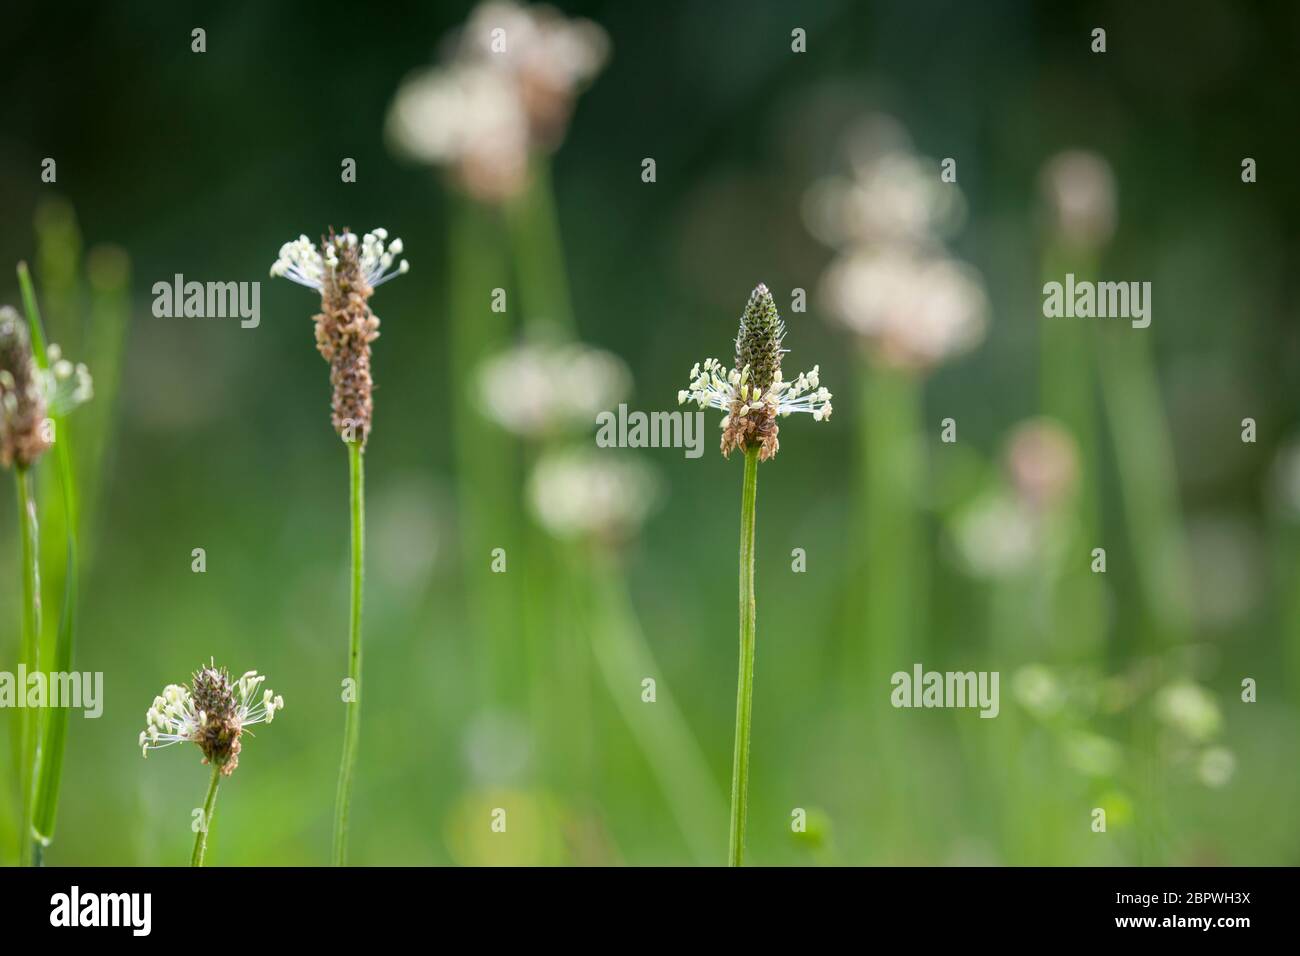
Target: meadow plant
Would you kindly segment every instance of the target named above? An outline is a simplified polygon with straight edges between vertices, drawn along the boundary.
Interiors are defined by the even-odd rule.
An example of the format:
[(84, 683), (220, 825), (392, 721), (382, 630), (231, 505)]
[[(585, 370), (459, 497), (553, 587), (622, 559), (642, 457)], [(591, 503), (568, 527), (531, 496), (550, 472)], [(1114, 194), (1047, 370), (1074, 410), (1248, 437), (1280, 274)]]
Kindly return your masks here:
[(819, 382), (819, 367), (785, 381), (781, 369), (785, 329), (771, 294), (763, 283), (755, 288), (741, 317), (735, 344), (735, 367), (730, 371), (714, 357), (692, 367), (689, 387), (678, 392), (679, 405), (689, 401), (723, 411), (721, 449), (725, 458), (735, 451), (744, 453), (739, 560), (739, 662), (728, 862), (732, 866), (743, 865), (748, 798), (749, 758), (756, 633), (755, 558), (757, 465), (774, 457), (779, 449), (779, 419), (795, 412), (809, 412), (817, 422), (830, 418), (832, 394)]
[[(76, 544), (74, 530), (75, 488), (63, 416), (90, 399), (94, 390), (88, 370), (65, 359), (57, 344), (46, 345), (29, 272), (20, 262), (18, 278), (28, 316), (25, 324), (11, 307), (0, 308), (0, 465), (14, 469), (18, 496), (22, 589), (20, 661), (30, 671), (67, 672), (71, 665), (74, 630)], [(39, 865), (54, 828), (68, 716), (68, 709), (57, 706), (44, 715), (22, 711), (19, 718), (21, 811), (20, 845), (23, 861)], [(67, 589), (51, 662), (43, 660), (39, 519), (31, 469), (58, 438), (56, 455), (68, 531)]]
[(144, 756), (151, 750), (188, 742), (198, 746), (203, 755), (202, 764), (211, 766), (212, 770), (192, 853), (191, 866), (203, 865), (221, 777), (230, 777), (238, 767), (244, 731), (250, 726), (273, 721), (275, 713), (284, 707), (284, 698), (261, 686), (266, 677), (250, 670), (233, 683), (227, 670), (211, 663), (195, 672), (189, 686), (170, 684), (153, 702), (146, 715), (146, 729), (140, 733), (138, 742)]
[(401, 239), (388, 240), (387, 231), (379, 227), (359, 238), (347, 229), (336, 235), (333, 230), (316, 246), (304, 235), (284, 245), (270, 270), (271, 277), (282, 276), (321, 294), (321, 312), (314, 317), (317, 349), (330, 365), (332, 424), (346, 445), (349, 459), (351, 535), (351, 601), (349, 623), (348, 677), (352, 692), (346, 712), (344, 744), (337, 793), (333, 848), (334, 864), (346, 863), (349, 812), (359, 735), (362, 653), (361, 625), (364, 570), (364, 450), (372, 425), (373, 409), (371, 363), (371, 344), (379, 335), (379, 320), (367, 304), (376, 287), (409, 270), (407, 259), (396, 260), (404, 248)]

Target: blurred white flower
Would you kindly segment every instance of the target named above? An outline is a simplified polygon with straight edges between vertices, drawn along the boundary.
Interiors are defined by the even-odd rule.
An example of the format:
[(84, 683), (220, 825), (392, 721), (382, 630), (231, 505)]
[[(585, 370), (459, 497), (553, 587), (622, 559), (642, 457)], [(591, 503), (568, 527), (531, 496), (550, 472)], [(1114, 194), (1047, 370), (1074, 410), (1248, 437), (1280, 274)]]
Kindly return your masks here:
[(477, 6), (468, 20), (461, 42), (461, 55), (470, 60), (485, 63), (507, 72), (514, 79), (535, 145), (553, 147), (564, 134), (575, 97), (603, 67), (609, 57), (609, 37), (600, 26), (586, 19), (569, 19), (553, 7), (543, 5), (526, 7), (504, 0), (490, 0)]
[(1073, 489), (1078, 477), (1078, 448), (1073, 436), (1058, 422), (1046, 417), (1023, 422), (1014, 429), (1008, 439), (1005, 452), (1005, 466), (1012, 484), (1021, 500), (1037, 511), (1049, 510), (1062, 501)]
[(1065, 692), (1053, 671), (1045, 665), (1031, 664), (1021, 667), (1012, 677), (1012, 689), (1016, 699), (1025, 709), (1039, 719), (1044, 719), (1052, 716), (1061, 710), (1065, 702)]
[(539, 437), (561, 429), (594, 426), (596, 412), (608, 409), (627, 393), (631, 379), (626, 366), (617, 355), (577, 343), (562, 345), (524, 344), (487, 359), (478, 373), (479, 391), (485, 412), (492, 419), (514, 433), (528, 437)]
[(897, 151), (856, 162), (851, 178), (831, 177), (814, 184), (805, 197), (804, 214), (809, 230), (822, 242), (835, 247), (853, 243), (887, 243), (930, 244), (948, 236), (960, 223), (966, 207), (961, 192), (955, 184), (941, 182), (939, 165), (935, 162), (906, 152)]
[(497, 203), (516, 195), (525, 184), (530, 151), (554, 149), (564, 136), (577, 94), (597, 74), (608, 58), (608, 37), (599, 26), (584, 19), (569, 20), (552, 7), (525, 7), (502, 0), (491, 0), (476, 7), (443, 64), (415, 72), (402, 83), (389, 110), (387, 130), (395, 150), (417, 161), (448, 167), (459, 187), (476, 199)]
[(459, 64), (422, 70), (408, 77), (399, 88), (388, 116), (388, 136), (396, 149), (414, 160), (449, 167), (459, 186), (476, 199), (498, 202), (516, 194), (525, 183), (529, 148), (528, 121), (515, 84), (507, 74), (486, 64)]
[(988, 303), (982, 280), (975, 270), (943, 255), (929, 255), (901, 247), (861, 247), (834, 260), (822, 279), (821, 295), (830, 314), (845, 327), (864, 338), (881, 361), (898, 367), (926, 369), (972, 348), (982, 340), (987, 323)]
[(530, 480), (529, 499), (532, 510), (541, 525), (559, 538), (590, 538), (618, 541), (636, 531), (660, 498), (659, 481), (650, 467), (638, 459), (587, 450), (549, 453), (539, 461)]
[(1234, 774), (1236, 767), (1236, 760), (1232, 751), (1225, 747), (1211, 747), (1203, 751), (1198, 761), (1197, 768), (1198, 777), (1208, 787), (1219, 788), (1227, 784)]
[(1167, 685), (1158, 692), (1154, 703), (1157, 715), (1173, 728), (1191, 740), (1201, 742), (1208, 740), (1218, 733), (1222, 722), (1221, 712), (1217, 702), (1206, 689), (1197, 684), (1185, 680)]
[(979, 498), (957, 516), (954, 524), (955, 540), (958, 551), (971, 571), (980, 577), (995, 577), (1014, 573), (1028, 567), (1036, 553), (1039, 537), (1032, 515), (1019, 503), (1005, 495), (995, 494)]
[(1108, 241), (1114, 233), (1117, 218), (1115, 180), (1109, 163), (1098, 154), (1081, 150), (1068, 150), (1055, 155), (1044, 166), (1040, 175), (1040, 186), (1048, 206), (1052, 227), (1063, 241), (1070, 245), (1093, 249)]
[(1075, 732), (1068, 735), (1064, 743), (1065, 760), (1079, 772), (1089, 776), (1102, 777), (1113, 775), (1119, 768), (1122, 758), (1122, 752), (1118, 744), (1107, 738), (1087, 732)]

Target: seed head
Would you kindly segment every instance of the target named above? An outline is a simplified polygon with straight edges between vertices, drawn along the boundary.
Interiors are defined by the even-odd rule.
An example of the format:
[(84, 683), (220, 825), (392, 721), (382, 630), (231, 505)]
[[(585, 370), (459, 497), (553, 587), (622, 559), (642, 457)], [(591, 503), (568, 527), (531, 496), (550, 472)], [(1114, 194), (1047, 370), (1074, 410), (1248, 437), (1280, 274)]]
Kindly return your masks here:
[(7, 306), (0, 309), (0, 461), (4, 466), (25, 468), (33, 464), (48, 447), (44, 427), (47, 409), (39, 370), (34, 359), (26, 325), (15, 310)]
[(322, 238), (319, 250), (304, 236), (283, 246), (270, 271), (271, 277), (282, 276), (321, 293), (322, 311), (314, 317), (317, 349), (331, 365), (332, 423), (344, 441), (367, 442), (373, 415), (371, 363), (371, 344), (379, 335), (379, 321), (367, 303), (375, 287), (409, 270), (409, 264), (404, 258), (393, 268), (394, 259), (404, 248), (400, 238), (387, 243), (387, 231), (379, 227), (360, 238), (348, 230)]

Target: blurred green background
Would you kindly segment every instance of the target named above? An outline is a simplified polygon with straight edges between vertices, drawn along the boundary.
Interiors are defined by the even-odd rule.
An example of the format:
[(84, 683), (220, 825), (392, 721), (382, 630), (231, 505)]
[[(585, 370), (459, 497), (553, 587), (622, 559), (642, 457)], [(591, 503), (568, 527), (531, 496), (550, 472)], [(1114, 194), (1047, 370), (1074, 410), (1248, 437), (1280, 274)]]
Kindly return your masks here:
[[(698, 461), (671, 449), (598, 451), (652, 468), (658, 495), (643, 525), (608, 540), (558, 542), (539, 527), (528, 504), (529, 475), (560, 439), (517, 440), (483, 413), (472, 359), (524, 338), (531, 311), (567, 276), (577, 337), (627, 363), (630, 408), (671, 409), (693, 362), (729, 353), (738, 314), (758, 281), (770, 285), (788, 325), (789, 375), (818, 363), (837, 410), (828, 423), (788, 420), (779, 457), (759, 470), (757, 656), (748, 855), (751, 863), (1297, 864), (1300, 860), (1300, 526), (1297, 399), (1300, 188), (1292, 170), (1300, 8), (1286, 4), (776, 3), (563, 4), (609, 34), (610, 61), (582, 95), (550, 165), (559, 247), (497, 207), (467, 199), (442, 174), (395, 154), (384, 121), (402, 79), (446, 55), (442, 38), (469, 14), (462, 4), (77, 5), (63, 12), (18, 2), (0, 36), (0, 301), (19, 305), (13, 264), (32, 262), (50, 337), (87, 362), (113, 412), (69, 424), (108, 437), (87, 520), (77, 669), (105, 673), (104, 717), (72, 720), (59, 827), (48, 864), (183, 864), (207, 776), (193, 747), (140, 756), (135, 740), (153, 695), (209, 660), (264, 673), (288, 707), (253, 739), (220, 799), (210, 864), (325, 864), (343, 722), (348, 561), (345, 454), (329, 425), (327, 369), (312, 345), (313, 295), (266, 273), (282, 242), (335, 225), (402, 236), (412, 272), (376, 293), (376, 424), (367, 452), (366, 700), (352, 826), (353, 863), (722, 863), (736, 682), (736, 555), (741, 463), (717, 456), (714, 412)], [(810, 229), (810, 189), (847, 175), (858, 121), (884, 112), (907, 132), (911, 156), (956, 157), (964, 211), (943, 246), (983, 277), (987, 327), (977, 346), (925, 371), (888, 369), (831, 314), (821, 277), (838, 253)], [(1052, 410), (1052, 382), (1074, 377), (1076, 403), (1055, 416), (1083, 451), (1074, 492), (1020, 542), (990, 500), (1025, 514), (1003, 460), (1015, 427)], [(1088, 149), (1113, 169), (1117, 201), (1113, 238), (1085, 252), (1054, 239), (1040, 184), (1044, 164), (1064, 149)], [(1070, 272), (1154, 283), (1151, 328), (1083, 319), (1054, 347), (1041, 308), (1041, 282)], [(890, 673), (924, 667), (1001, 673), (1001, 714), (889, 708)], [(202, 281), (261, 281), (261, 322), (153, 317), (151, 286), (178, 273)], [(0, 660), (13, 661), (19, 615), (16, 526), (8, 507), (0, 519)], [(95, 330), (125, 321), (121, 371)], [(0, 861), (16, 861), (13, 812), (4, 813)], [(15, 798), (9, 752), (0, 760), (9, 811)], [(506, 548), (510, 570), (492, 576), (490, 547)], [(507, 834), (489, 832), (492, 808), (508, 809)], [(494, 287), (512, 294), (505, 315), (488, 309)], [(1241, 182), (1242, 157), (1258, 160), (1258, 183)], [(593, 449), (594, 422), (564, 442)], [(643, 704), (641, 678), (655, 677), (660, 700)], [(207, 53), (190, 52), (192, 28), (207, 29)], [(57, 159), (57, 184), (39, 181), (45, 156)], [(342, 158), (357, 159), (357, 182), (340, 182)], [(1096, 546), (1108, 551), (1104, 576), (1088, 570)], [(1095, 26), (1107, 29), (1107, 53), (1089, 51)], [(807, 30), (807, 53), (791, 52), (792, 28)], [(957, 420), (957, 443), (939, 440), (945, 417)], [(656, 159), (657, 182), (641, 181), (642, 158)], [(1258, 682), (1258, 701), (1241, 702), (1244, 677)], [(807, 810), (808, 832), (792, 833), (794, 808)], [(1107, 832), (1092, 832), (1092, 809), (1107, 810)], [(791, 311), (793, 289), (807, 290), (807, 312)]]

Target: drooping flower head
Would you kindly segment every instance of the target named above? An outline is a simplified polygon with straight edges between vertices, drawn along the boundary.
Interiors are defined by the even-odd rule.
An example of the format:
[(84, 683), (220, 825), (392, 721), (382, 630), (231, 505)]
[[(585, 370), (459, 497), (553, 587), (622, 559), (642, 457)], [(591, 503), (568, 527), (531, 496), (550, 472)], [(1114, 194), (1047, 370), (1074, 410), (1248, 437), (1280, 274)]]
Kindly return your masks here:
[(759, 284), (753, 292), (741, 318), (735, 345), (735, 368), (729, 370), (713, 357), (692, 368), (690, 386), (678, 392), (679, 405), (692, 400), (701, 408), (710, 407), (725, 411), (721, 451), (727, 457), (733, 449), (760, 448), (760, 460), (769, 460), (779, 450), (777, 418), (796, 412), (809, 412), (817, 422), (828, 418), (832, 412), (831, 393), (819, 383), (819, 366), (791, 381), (783, 380), (781, 367), (785, 329), (771, 294), (764, 284)]
[(416, 71), (402, 83), (390, 108), (386, 132), (395, 149), (412, 159), (446, 168), (458, 187), (477, 200), (499, 203), (518, 195), (526, 184), (530, 155), (554, 151), (563, 140), (577, 96), (602, 68), (608, 57), (609, 41), (605, 31), (588, 20), (570, 19), (547, 5), (526, 7), (503, 0), (489, 0), (478, 5), (447, 46), (449, 54), (440, 64)]
[(645, 463), (635, 458), (617, 458), (588, 449), (548, 452), (538, 462), (529, 481), (529, 503), (540, 524), (559, 539), (582, 540), (608, 546), (616, 546), (632, 537), (657, 503), (660, 489), (657, 477)]
[(336, 235), (332, 229), (317, 248), (305, 235), (283, 245), (270, 270), (271, 277), (282, 276), (320, 293), (322, 311), (314, 317), (317, 349), (331, 365), (332, 424), (345, 441), (365, 444), (370, 431), (373, 411), (370, 344), (379, 336), (379, 321), (367, 303), (375, 288), (410, 269), (406, 259), (393, 263), (404, 247), (400, 238), (388, 241), (387, 231), (379, 227), (359, 238), (347, 229)]
[(595, 414), (619, 401), (629, 390), (631, 377), (626, 365), (612, 353), (580, 343), (551, 344), (525, 343), (503, 351), (485, 360), (476, 374), (484, 413), (503, 427), (520, 436), (531, 439), (552, 438), (566, 430), (589, 426)]
[(5, 467), (29, 467), (49, 448), (50, 442), (46, 424), (47, 414), (63, 415), (92, 397), (93, 389), (90, 374), (84, 364), (74, 365), (63, 357), (58, 345), (50, 344), (46, 350), (48, 368), (41, 369), (33, 353), (27, 326), (15, 309), (0, 306), (0, 463)]
[(1047, 204), (1053, 230), (1060, 241), (1073, 248), (1093, 250), (1105, 244), (1114, 234), (1117, 219), (1115, 178), (1110, 165), (1101, 155), (1083, 150), (1067, 150), (1052, 157), (1044, 166), (1040, 175), (1040, 186)]
[(253, 725), (272, 722), (275, 713), (284, 707), (284, 698), (260, 686), (265, 680), (264, 676), (250, 670), (232, 684), (228, 670), (210, 665), (194, 672), (190, 686), (169, 684), (160, 696), (156, 697), (146, 716), (147, 727), (138, 738), (143, 753), (184, 742), (195, 743), (203, 753), (203, 763), (217, 766), (227, 777), (237, 769), (244, 729)]

